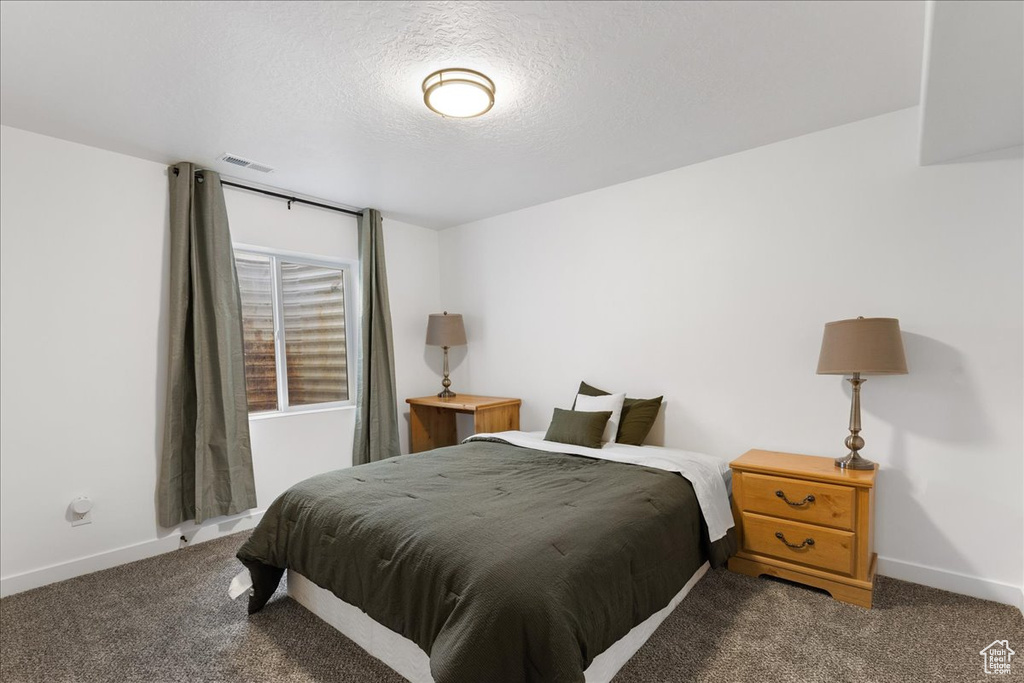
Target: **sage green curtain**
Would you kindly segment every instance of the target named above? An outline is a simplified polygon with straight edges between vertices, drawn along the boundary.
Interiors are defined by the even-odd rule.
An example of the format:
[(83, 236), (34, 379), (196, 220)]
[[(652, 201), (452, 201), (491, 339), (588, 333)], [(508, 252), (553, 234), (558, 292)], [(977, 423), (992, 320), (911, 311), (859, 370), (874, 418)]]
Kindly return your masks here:
[(362, 300), (361, 323), (361, 340), (358, 357), (356, 401), (357, 408), (353, 452), (353, 464), (357, 465), (380, 460), (400, 454), (398, 415), (395, 384), (393, 339), (387, 282), (381, 213), (375, 210), (365, 209), (359, 223), (360, 273)]
[(169, 168), (170, 192), (169, 357), (163, 445), (157, 492), (158, 522), (168, 528), (190, 519), (197, 521), (237, 513), (256, 507), (245, 383), (241, 305), (224, 197), (219, 175), (208, 170), (197, 173), (194, 164), (180, 163)]

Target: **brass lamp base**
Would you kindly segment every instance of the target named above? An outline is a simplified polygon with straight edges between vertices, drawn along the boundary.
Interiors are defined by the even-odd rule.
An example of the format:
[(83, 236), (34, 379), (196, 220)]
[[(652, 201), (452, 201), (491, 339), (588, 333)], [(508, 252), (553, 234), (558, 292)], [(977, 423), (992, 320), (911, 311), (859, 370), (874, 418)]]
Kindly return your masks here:
[(445, 346), (443, 348), (444, 353), (443, 376), (442, 384), (443, 390), (437, 394), (438, 397), (444, 399), (450, 399), (456, 397), (456, 393), (450, 390), (451, 381), (449, 375), (448, 351), (449, 347)]
[(856, 452), (851, 452), (846, 457), (835, 459), (835, 465), (840, 468), (844, 469), (859, 470), (871, 470), (875, 468), (875, 463), (867, 459), (863, 458)]
[(860, 456), (858, 451), (865, 446), (864, 440), (859, 434), (861, 430), (860, 389), (865, 380), (860, 377), (860, 373), (853, 373), (852, 377), (848, 379), (852, 386), (852, 395), (849, 434), (845, 440), (845, 444), (849, 451), (846, 457), (835, 459), (835, 465), (841, 469), (862, 470), (871, 470), (875, 468), (875, 463)]

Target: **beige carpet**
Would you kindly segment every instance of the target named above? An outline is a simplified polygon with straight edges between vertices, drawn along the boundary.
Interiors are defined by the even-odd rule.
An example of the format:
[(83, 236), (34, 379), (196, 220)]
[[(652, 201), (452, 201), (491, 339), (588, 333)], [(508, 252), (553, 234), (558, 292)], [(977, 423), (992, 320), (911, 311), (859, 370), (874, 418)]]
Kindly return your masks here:
[[(231, 602), (225, 593), (229, 580), (242, 568), (233, 555), (245, 538), (237, 535), (31, 591), (0, 600), (0, 680), (5, 682), (124, 681), (154, 682), (201, 681), (391, 682), (402, 679), (281, 593), (261, 613), (247, 618), (244, 598)], [(818, 592), (767, 579), (752, 579), (722, 570), (709, 573), (616, 678), (617, 683), (709, 681), (719, 682), (962, 681), (1024, 680), (1024, 619), (1017, 609), (880, 577), (871, 611), (841, 604)], [(985, 676), (979, 651), (996, 639), (1007, 639), (1020, 656), (1010, 677)]]

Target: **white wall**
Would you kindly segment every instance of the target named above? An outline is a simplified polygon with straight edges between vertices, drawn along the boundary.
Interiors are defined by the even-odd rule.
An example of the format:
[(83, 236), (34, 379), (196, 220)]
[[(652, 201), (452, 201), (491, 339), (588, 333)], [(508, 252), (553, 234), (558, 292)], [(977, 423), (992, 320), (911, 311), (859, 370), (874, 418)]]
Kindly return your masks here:
[(1022, 345), (1022, 237), (1024, 189), (1020, 148), (931, 168), (917, 166), (918, 112), (910, 109), (447, 230), (441, 233), (441, 294), (447, 308), (465, 314), (469, 343), (452, 372), (466, 392), (523, 397), (523, 429), (545, 429), (554, 406), (569, 406), (579, 380), (642, 397), (665, 394), (665, 407), (654, 441), (734, 458), (752, 447), (833, 456), (843, 455), (849, 408), (849, 386), (838, 377), (814, 375), (824, 322), (858, 315), (899, 317), (911, 372), (906, 376), (870, 378), (863, 388), (865, 455), (881, 463), (877, 508), (877, 548), (885, 574), (1019, 604), (1024, 526), (1022, 519)]
[[(160, 529), (155, 522), (154, 498), (164, 409), (167, 319), (167, 183), (165, 166), (2, 126), (0, 130), (0, 335), (0, 593), (5, 594), (175, 548), (182, 532), (194, 541), (250, 527), (263, 509), (289, 485), (314, 474), (350, 465), (354, 409), (345, 409), (251, 420), (251, 432), (259, 508), (254, 515), (215, 519), (201, 528)], [(433, 231), (385, 219), (399, 397), (430, 392), (437, 375), (424, 362), (423, 332), (427, 314), (438, 309), (438, 235)], [(226, 196), (233, 238), (240, 242), (345, 259), (357, 259), (356, 220), (337, 213), (296, 205), (289, 211), (284, 202), (228, 188)], [(95, 500), (92, 524), (72, 528), (66, 518), (68, 502), (80, 494)]]

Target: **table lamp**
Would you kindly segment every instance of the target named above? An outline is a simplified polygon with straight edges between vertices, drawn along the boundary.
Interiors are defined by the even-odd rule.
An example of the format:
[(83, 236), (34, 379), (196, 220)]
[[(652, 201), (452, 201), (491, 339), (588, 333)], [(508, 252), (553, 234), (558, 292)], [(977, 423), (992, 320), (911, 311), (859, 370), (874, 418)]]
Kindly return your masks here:
[(826, 323), (818, 363), (817, 374), (829, 374), (852, 375), (848, 379), (852, 386), (852, 401), (850, 417), (849, 435), (845, 440), (846, 447), (850, 449), (846, 456), (836, 460), (836, 466), (844, 469), (869, 470), (874, 468), (875, 463), (860, 456), (859, 451), (865, 444), (859, 433), (861, 429), (860, 406), (860, 387), (865, 381), (860, 375), (878, 375), (907, 374), (907, 367), (898, 319), (889, 318), (859, 318)]
[(467, 344), (462, 314), (451, 314), (445, 312), (441, 314), (430, 314), (428, 322), (426, 337), (426, 345), (441, 346), (444, 352), (442, 391), (438, 394), (438, 398), (453, 398), (457, 395), (450, 390), (448, 351), (449, 347)]

